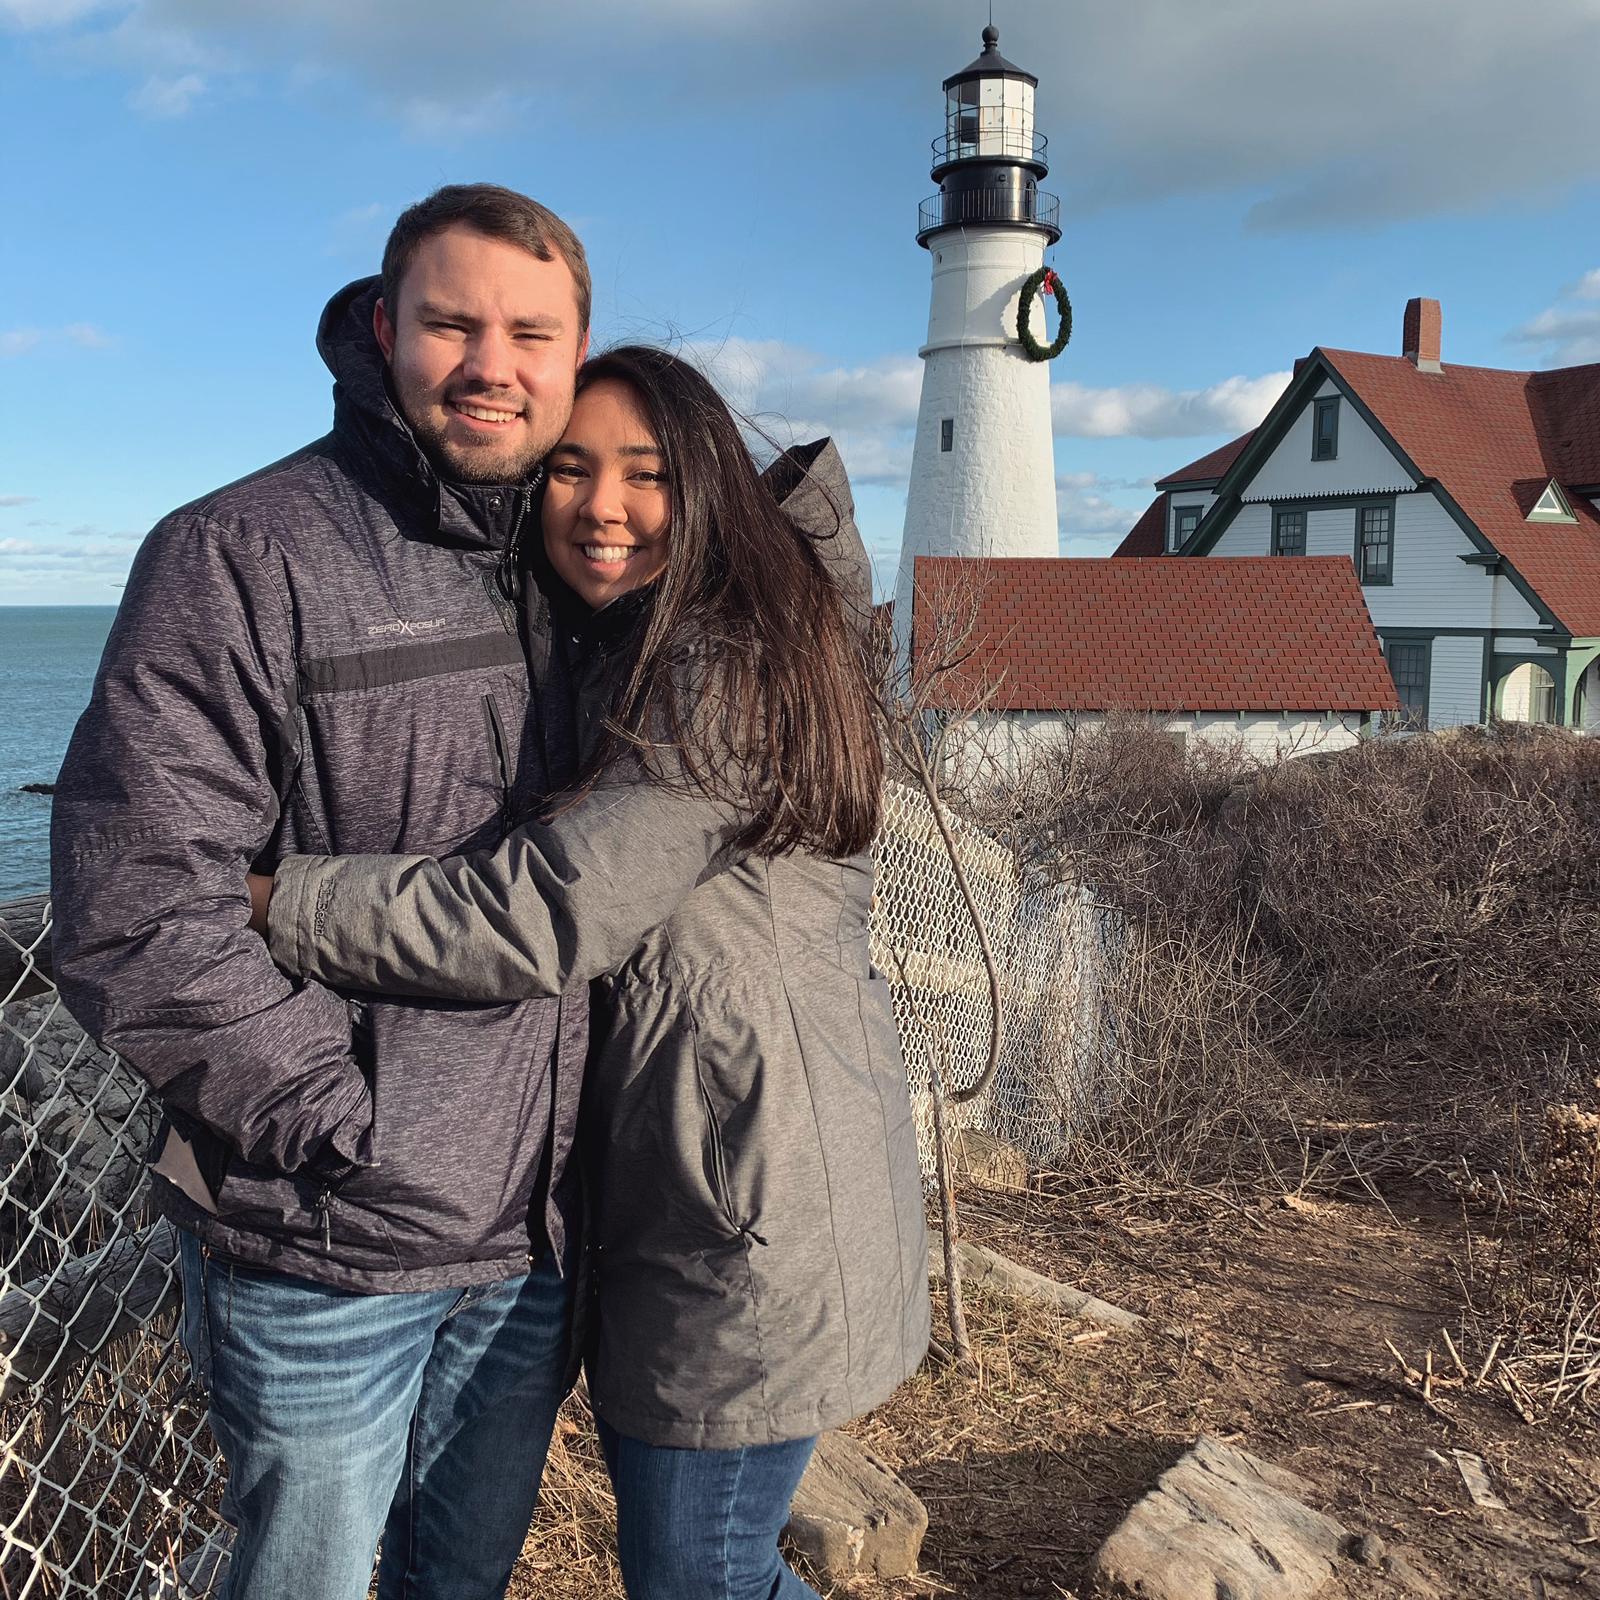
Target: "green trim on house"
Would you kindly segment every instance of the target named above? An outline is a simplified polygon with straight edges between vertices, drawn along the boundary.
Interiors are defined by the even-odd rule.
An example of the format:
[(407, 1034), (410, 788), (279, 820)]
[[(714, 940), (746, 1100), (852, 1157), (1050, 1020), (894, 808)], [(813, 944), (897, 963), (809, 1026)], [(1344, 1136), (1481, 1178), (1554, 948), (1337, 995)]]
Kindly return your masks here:
[(1568, 654), (1564, 650), (1552, 655), (1523, 652), (1494, 653), (1491, 666), (1492, 680), (1492, 715), (1499, 720), (1506, 682), (1510, 674), (1525, 663), (1539, 666), (1551, 675), (1555, 688), (1556, 726), (1570, 726), (1570, 691), (1567, 672)]
[(1324, 383), (1330, 381), (1413, 479), (1417, 490), (1430, 490), (1478, 552), (1497, 557), (1503, 564), (1500, 571), (1545, 624), (1559, 627), (1558, 619), (1511, 563), (1476, 526), (1438, 480), (1426, 477), (1320, 348), (1316, 347), (1261, 426), (1214, 488), (1217, 498), (1186, 546), (1174, 553), (1187, 556), (1208, 554), (1246, 503), (1238, 495), (1284, 438), (1296, 417)]
[(1600, 657), (1600, 639), (1573, 639), (1566, 650), (1567, 678), (1562, 697), (1562, 710), (1566, 726), (1582, 726), (1578, 715), (1577, 696), (1582, 679), (1588, 670)]

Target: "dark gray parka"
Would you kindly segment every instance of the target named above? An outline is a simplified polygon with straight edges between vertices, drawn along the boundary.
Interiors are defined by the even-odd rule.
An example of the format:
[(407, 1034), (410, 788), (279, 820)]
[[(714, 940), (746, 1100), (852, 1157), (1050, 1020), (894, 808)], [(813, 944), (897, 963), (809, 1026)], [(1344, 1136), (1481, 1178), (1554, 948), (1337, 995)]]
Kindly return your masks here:
[[(735, 819), (706, 800), (616, 769), (579, 803), (551, 821), (520, 828), (495, 850), (443, 861), (420, 855), (383, 858), (288, 857), (280, 866), (270, 914), (272, 953), (287, 969), (356, 988), (504, 1000), (602, 977), (584, 1114), (599, 1150), (593, 1233), (599, 1332), (590, 1385), (597, 1412), (624, 1434), (658, 1444), (718, 1449), (816, 1434), (882, 1402), (919, 1364), (928, 1339), (926, 1246), (916, 1138), (887, 985), (867, 958), (872, 862), (797, 854), (768, 861), (729, 852)], [(831, 447), (812, 471), (837, 471), (831, 497), (848, 507), (848, 489)], [(836, 535), (859, 554), (853, 523)]]
[(494, 1007), (347, 993), (320, 982), (290, 983), (249, 928), (244, 872), (289, 851), (455, 851), (489, 844), (551, 788), (541, 706), (529, 694), (522, 623), (504, 578), (508, 548), (530, 516), (527, 488), (457, 488), (438, 480), (389, 398), (371, 325), (376, 279), (336, 296), (323, 317), (318, 345), (336, 380), (333, 432), (299, 452), (166, 517), (143, 543), (56, 790), (52, 840), (55, 962), (62, 994), (75, 1017), (149, 1079), (215, 1195), (216, 1215), (158, 1177), (162, 1210), (227, 1256), (353, 1289), (384, 1292), (482, 1283), (525, 1271), (536, 1243), (563, 1230), (556, 1188), (576, 1124), (587, 998), (503, 996)]

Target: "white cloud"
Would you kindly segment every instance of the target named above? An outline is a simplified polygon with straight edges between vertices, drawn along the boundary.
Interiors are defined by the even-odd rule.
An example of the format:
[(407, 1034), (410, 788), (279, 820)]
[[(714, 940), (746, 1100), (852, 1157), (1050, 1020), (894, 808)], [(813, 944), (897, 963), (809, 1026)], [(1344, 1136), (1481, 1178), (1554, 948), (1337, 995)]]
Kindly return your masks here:
[[(1041, 77), (1041, 121), (1074, 211), (1180, 193), (1248, 193), (1257, 227), (1300, 228), (1410, 218), (1572, 187), (1600, 171), (1600, 96), (1593, 94), (1593, 63), (1600, 55), (1600, 7), (1592, 0), (1551, 0), (1516, 8), (1495, 0), (1352, 0), (1337, 6), (1284, 5), (1283, 0), (1143, 0), (1135, 6), (1064, 0), (1002, 18), (1002, 50)], [(104, 34), (144, 73), (155, 59), (228, 60), (236, 69), (275, 73), (296, 92), (335, 92), (354, 79), (413, 129), (433, 138), (504, 129), (504, 117), (526, 105), (547, 116), (749, 103), (787, 88), (888, 82), (895, 107), (938, 121), (938, 82), (977, 50), (977, 18), (968, 0), (812, 0), (807, 6), (769, 7), (718, 0), (592, 0), (580, 10), (491, 0), (441, 13), (436, 0), (127, 0), (133, 9)], [(83, 19), (92, 8), (87, 0), (2, 0), (17, 26)]]
[(1258, 425), (1290, 380), (1289, 372), (1274, 372), (1255, 378), (1234, 376), (1201, 390), (1181, 391), (1154, 384), (1131, 384), (1098, 389), (1072, 382), (1051, 385), (1053, 429), (1058, 436), (1172, 438), (1222, 433), (1237, 434)]
[[(832, 433), (855, 483), (904, 487), (909, 476), (923, 365), (911, 356), (891, 356), (866, 364), (840, 365), (784, 341), (731, 339), (687, 342), (682, 351), (711, 376), (731, 404), (780, 446)], [(1240, 433), (1257, 425), (1285, 388), (1291, 374), (1281, 371), (1254, 378), (1232, 377), (1201, 390), (1183, 391), (1148, 383), (1099, 388), (1068, 382), (1051, 386), (1053, 427), (1056, 437), (1169, 439)], [(1064, 527), (1089, 532), (1125, 531), (1133, 518), (1105, 496), (1120, 491), (1149, 492), (1149, 480), (1112, 479), (1080, 474), (1058, 480)]]
[(93, 324), (77, 322), (65, 326), (62, 331), (66, 338), (82, 348), (99, 350), (111, 347), (115, 341), (111, 336)]
[(24, 495), (0, 495), (0, 508), (14, 508), (34, 503), (36, 497)]
[(1543, 365), (1549, 367), (1575, 365), (1600, 361), (1600, 287), (1600, 269), (1593, 269), (1566, 289), (1556, 303), (1542, 311), (1513, 332), (1510, 337), (1517, 343), (1541, 347)]
[(12, 555), (33, 553), (37, 547), (33, 542), (14, 537), (0, 538), (0, 554)]
[(0, 332), (0, 358), (25, 355), (44, 345), (64, 340), (84, 349), (103, 350), (115, 345), (115, 338), (95, 325), (85, 322), (75, 322), (59, 328), (44, 329), (33, 327)]
[(1063, 553), (1072, 556), (1109, 554), (1130, 528), (1138, 515), (1109, 497), (1109, 492), (1123, 486), (1123, 481), (1103, 478), (1093, 472), (1073, 472), (1058, 475), (1056, 483), (1059, 527), (1063, 542)]
[(109, 0), (0, 0), (0, 23), (19, 30), (45, 29), (69, 25), (94, 12), (106, 9)]
[(186, 115), (207, 89), (207, 80), (200, 73), (190, 72), (174, 77), (152, 74), (127, 100), (130, 108), (145, 115), (162, 120), (176, 119)]
[(734, 408), (752, 421), (761, 435), (780, 447), (832, 434), (855, 483), (903, 485), (909, 475), (913, 433), (920, 395), (921, 363), (913, 357), (892, 357), (857, 366), (834, 366), (816, 354), (780, 341), (729, 340), (685, 343), (682, 353), (706, 371)]

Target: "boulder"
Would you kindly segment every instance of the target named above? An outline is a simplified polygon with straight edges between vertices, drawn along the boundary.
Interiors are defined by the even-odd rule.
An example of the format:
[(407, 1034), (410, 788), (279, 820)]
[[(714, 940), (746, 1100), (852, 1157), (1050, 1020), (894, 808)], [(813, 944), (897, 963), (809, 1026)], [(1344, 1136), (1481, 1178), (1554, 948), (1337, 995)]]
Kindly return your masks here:
[(847, 1435), (831, 1431), (822, 1435), (793, 1500), (786, 1534), (822, 1576), (833, 1582), (864, 1574), (886, 1578), (914, 1575), (929, 1518), (920, 1501), (874, 1453)]
[(1204, 1434), (1193, 1447), (1130, 1512), (1097, 1552), (1090, 1572), (1098, 1593), (1148, 1600), (1194, 1600), (1198, 1595), (1226, 1600), (1295, 1600), (1314, 1595), (1332, 1579), (1351, 1540), (1343, 1526), (1302, 1503), (1306, 1486), (1290, 1474)]

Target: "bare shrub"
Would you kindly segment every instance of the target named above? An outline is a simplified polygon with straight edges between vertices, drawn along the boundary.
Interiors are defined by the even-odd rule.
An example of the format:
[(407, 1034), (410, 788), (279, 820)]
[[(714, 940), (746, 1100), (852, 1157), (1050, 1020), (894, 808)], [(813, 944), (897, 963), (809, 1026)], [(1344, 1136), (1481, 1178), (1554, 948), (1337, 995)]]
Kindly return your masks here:
[(1524, 1111), (1536, 1125), (1545, 1107), (1593, 1071), (1592, 1053), (1600, 1032), (1600, 990), (1588, 954), (1600, 941), (1600, 743), (1555, 730), (1476, 730), (1367, 742), (1346, 751), (1263, 765), (1228, 747), (1178, 749), (1158, 730), (1129, 720), (1080, 733), (1043, 758), (1006, 799), (1013, 839), (1095, 889), (1097, 895), (1186, 955), (1221, 939), (1258, 995), (1250, 1012), (1259, 1042), (1292, 1059), (1312, 1054), (1351, 1063), (1420, 1069), (1453, 1104), (1463, 1078), (1529, 1089)]

